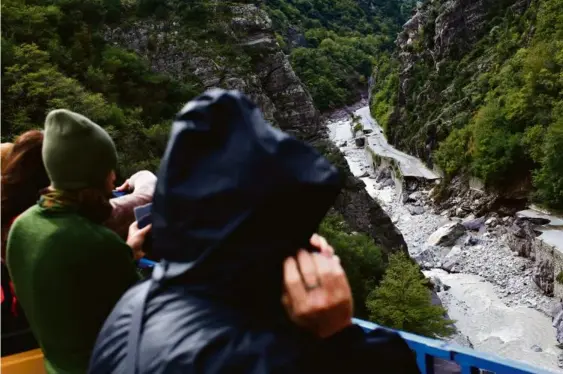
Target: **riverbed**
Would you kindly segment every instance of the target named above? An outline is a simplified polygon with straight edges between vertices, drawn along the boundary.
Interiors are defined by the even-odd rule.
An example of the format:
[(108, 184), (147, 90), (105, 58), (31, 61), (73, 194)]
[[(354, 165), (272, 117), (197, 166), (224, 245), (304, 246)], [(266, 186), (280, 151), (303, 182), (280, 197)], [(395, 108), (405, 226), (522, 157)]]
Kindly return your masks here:
[[(450, 317), (456, 321), (456, 326), (460, 333), (468, 337), (475, 349), (558, 371), (557, 358), (561, 351), (556, 345), (555, 332), (547, 313), (552, 304), (552, 299), (542, 295), (530, 279), (529, 260), (514, 256), (500, 238), (485, 237), (479, 239), (481, 244), (468, 248), (464, 247), (460, 273), (450, 274), (438, 269), (425, 270), (425, 275), (437, 277), (451, 288), (438, 294)], [(364, 149), (357, 148), (353, 140), (350, 119), (333, 120), (328, 123), (330, 138), (343, 152), (353, 174), (365, 182), (368, 194), (377, 200), (403, 234), (409, 248), (409, 252), (414, 258), (427, 249), (426, 240), (434, 231), (449, 221), (446, 217), (435, 214), (430, 206), (420, 207), (424, 212), (413, 215), (399, 199), (394, 185), (385, 187), (375, 181), (375, 173)], [(366, 109), (358, 110), (365, 114)]]

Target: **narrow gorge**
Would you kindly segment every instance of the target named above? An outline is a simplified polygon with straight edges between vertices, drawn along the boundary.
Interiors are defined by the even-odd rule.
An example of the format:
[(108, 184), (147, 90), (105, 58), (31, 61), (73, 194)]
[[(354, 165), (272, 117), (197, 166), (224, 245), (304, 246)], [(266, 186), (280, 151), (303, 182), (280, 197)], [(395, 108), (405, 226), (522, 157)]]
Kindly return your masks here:
[[(175, 113), (192, 98), (211, 86), (241, 90), (259, 105), (265, 118), (279, 128), (313, 145), (344, 173), (345, 187), (319, 229), (337, 249), (353, 289), (357, 317), (426, 336), (443, 338), (461, 345), (555, 370), (563, 367), (563, 222), (556, 213), (563, 211), (563, 0), (231, 0), (47, 0), (7, 0), (2, 3), (2, 142), (11, 141), (17, 134), (40, 127), (48, 110), (63, 107), (82, 113), (108, 130), (118, 147), (120, 180), (140, 169), (157, 170)], [(402, 289), (385, 288), (387, 275), (397, 273), (420, 303), (402, 297)]]
[[(541, 222), (540, 214), (524, 211), (513, 217), (507, 216), (500, 218), (494, 213), (487, 217), (476, 218), (470, 214), (464, 219), (449, 215), (447, 210), (442, 211), (433, 203), (432, 192), (440, 180), (418, 160), (388, 145), (381, 128), (369, 114), (365, 106), (354, 111), (352, 116), (344, 112), (328, 121), (331, 140), (340, 147), (353, 173), (364, 182), (366, 190), (383, 208), (404, 235), (410, 254), (422, 268), (424, 275), (431, 279), (438, 297), (455, 323), (458, 333), (451, 338), (454, 343), (517, 360), (523, 360), (552, 370), (562, 366), (563, 351), (559, 347), (551, 317), (556, 304), (533, 280), (542, 263), (519, 256), (514, 245), (514, 236), (510, 229), (515, 222)], [(528, 244), (540, 248), (547, 245), (534, 237)], [(356, 119), (361, 119), (362, 130), (356, 130)], [(362, 147), (356, 144), (358, 137), (364, 139)]]

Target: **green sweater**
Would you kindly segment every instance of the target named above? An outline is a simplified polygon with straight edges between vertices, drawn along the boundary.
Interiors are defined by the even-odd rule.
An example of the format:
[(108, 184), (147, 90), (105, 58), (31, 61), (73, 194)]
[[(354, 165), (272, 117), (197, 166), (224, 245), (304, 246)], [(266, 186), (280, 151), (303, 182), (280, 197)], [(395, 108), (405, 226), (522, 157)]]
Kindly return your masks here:
[(16, 220), (11, 228), (7, 245), (7, 263), (15, 288), (16, 294), (45, 356), (46, 367), (49, 374), (65, 374), (86, 373), (90, 357), (97, 335), (110, 312), (123, 293), (139, 279), (135, 268), (131, 250), (117, 234), (71, 211), (55, 211), (36, 205), (27, 210)]

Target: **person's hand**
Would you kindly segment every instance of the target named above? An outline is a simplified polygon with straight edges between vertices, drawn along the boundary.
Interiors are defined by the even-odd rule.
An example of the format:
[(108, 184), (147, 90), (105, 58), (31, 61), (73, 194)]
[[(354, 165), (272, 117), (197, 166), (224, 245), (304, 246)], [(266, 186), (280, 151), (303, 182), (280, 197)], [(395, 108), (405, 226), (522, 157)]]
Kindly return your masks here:
[(152, 229), (152, 224), (150, 224), (141, 229), (138, 228), (138, 222), (136, 221), (129, 226), (129, 230), (126, 244), (127, 243), (132, 249), (135, 260), (139, 260), (141, 258), (145, 256), (145, 254), (142, 249), (145, 238), (147, 234)]
[(351, 290), (346, 276), (338, 258), (332, 255), (333, 250), (323, 238), (317, 235), (311, 238), (311, 243), (320, 249), (321, 253), (309, 253), (304, 250), (300, 250), (296, 258), (290, 257), (284, 261), (284, 281), (285, 291), (282, 298), (282, 302), (292, 321), (298, 325), (312, 332), (321, 338), (326, 338), (338, 332), (352, 324), (353, 304)]
[(127, 192), (132, 190), (130, 183), (130, 180), (128, 179), (120, 186), (116, 188), (116, 191), (123, 192)]
[(334, 255), (334, 251), (333, 247), (329, 245), (325, 238), (315, 233), (310, 239), (310, 244), (318, 249), (319, 249), (320, 253), (330, 258), (334, 256), (337, 260), (339, 260), (337, 256)]

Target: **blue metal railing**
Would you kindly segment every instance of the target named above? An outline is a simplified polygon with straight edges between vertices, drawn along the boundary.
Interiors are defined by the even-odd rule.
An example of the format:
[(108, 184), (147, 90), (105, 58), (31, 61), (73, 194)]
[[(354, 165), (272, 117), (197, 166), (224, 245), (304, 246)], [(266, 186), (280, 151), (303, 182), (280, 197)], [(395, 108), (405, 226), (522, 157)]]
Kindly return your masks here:
[[(418, 365), (422, 373), (429, 374), (434, 373), (434, 363), (436, 358), (447, 361), (453, 362), (459, 366), (462, 374), (479, 373), (479, 369), (499, 374), (552, 374), (557, 372), (536, 367), (520, 362), (502, 358), (494, 355), (476, 351), (471, 349), (452, 344), (439, 340), (426, 338), (413, 334), (399, 331), (399, 333), (407, 343), (412, 350), (416, 352)], [(365, 331), (369, 331), (379, 327), (376, 324), (358, 319), (354, 319), (354, 323), (362, 327)]]
[[(468, 374), (487, 372), (499, 374), (553, 374), (557, 372), (536, 367), (520, 362), (501, 358), (497, 356), (473, 350), (439, 340), (426, 338), (413, 334), (400, 331), (398, 332), (416, 354), (417, 362), (421, 373), (426, 374), (433, 374), (435, 371), (435, 364), (440, 365), (439, 361), (444, 362), (449, 362), (456, 367), (455, 373)], [(361, 327), (366, 331), (371, 331), (379, 326), (373, 323), (358, 319), (353, 319), (353, 322)], [(152, 267), (157, 263), (142, 258), (139, 262), (139, 266), (145, 268)], [(447, 369), (440, 372), (451, 372)]]

